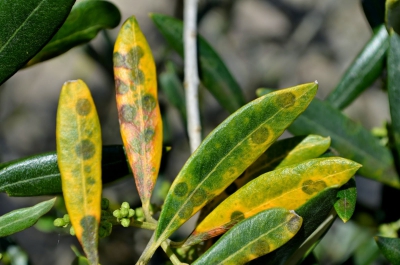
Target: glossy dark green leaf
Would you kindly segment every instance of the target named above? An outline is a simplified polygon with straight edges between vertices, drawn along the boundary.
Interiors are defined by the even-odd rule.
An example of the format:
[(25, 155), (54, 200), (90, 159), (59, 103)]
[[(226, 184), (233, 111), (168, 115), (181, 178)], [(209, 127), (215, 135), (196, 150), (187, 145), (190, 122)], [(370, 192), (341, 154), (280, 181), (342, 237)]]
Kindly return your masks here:
[(276, 140), (300, 113), (302, 113), (314, 96), (317, 90), (317, 83), (310, 83), (280, 90), (257, 99), (247, 104), (224, 121), (206, 138), (188, 160), (174, 181), (167, 196), (160, 215), (157, 228), (153, 237), (139, 261), (145, 263), (149, 260), (159, 245), (208, 202), (223, 191)]
[(273, 252), (257, 259), (251, 262), (252, 265), (264, 264), (273, 265), (284, 265), (289, 259), (296, 264), (294, 255), (295, 253), (298, 261), (302, 259), (303, 255), (309, 248), (311, 246), (320, 239), (321, 233), (326, 226), (325, 224), (330, 222), (330, 216), (334, 203), (335, 203), (338, 189), (329, 189), (322, 192), (295, 211), (299, 215), (303, 218), (303, 225), (295, 236), (288, 242), (280, 248)]
[(46, 201), (42, 202), (31, 207), (18, 209), (1, 216), (0, 217), (0, 237), (2, 237), (10, 235), (28, 228), (35, 224), (39, 218), (48, 212), (53, 206), (55, 202), (56, 198)]
[(182, 120), (185, 124), (185, 128), (187, 127), (186, 124), (187, 120), (186, 111), (186, 105), (185, 100), (184, 89), (181, 81), (178, 77), (171, 62), (166, 65), (166, 71), (162, 72), (159, 76), (160, 87), (163, 92), (167, 98), (169, 103), (171, 103), (179, 112)]
[[(34, 196), (60, 194), (62, 193), (60, 174), (57, 163), (57, 155), (55, 151), (5, 163), (0, 165), (0, 192), (5, 192), (10, 196)], [(112, 182), (129, 174), (129, 171), (123, 147), (119, 144), (114, 146), (104, 146), (102, 156), (102, 180), (104, 184)]]
[(27, 66), (29, 66), (55, 57), (65, 52), (78, 45), (86, 43), (95, 38), (98, 32), (103, 29), (116, 27), (119, 24), (121, 17), (119, 10), (114, 4), (106, 1), (83, 1), (78, 3), (73, 7), (69, 16), (61, 28), (45, 47), (28, 62)]
[(297, 233), (301, 226), (302, 222), (302, 218), (292, 211), (287, 210), (283, 208), (275, 208), (269, 210), (263, 211), (258, 214), (239, 223), (224, 235), (206, 252), (195, 261), (192, 265), (207, 265), (211, 264), (236, 265), (244, 264), (260, 256), (262, 256), (278, 248), (283, 245)]
[(387, 51), (389, 47), (389, 36), (383, 23), (377, 30), (376, 32), (362, 50), (347, 70), (334, 90), (330, 94), (326, 100), (335, 108), (342, 109), (349, 105), (381, 75), (383, 69)]
[(8, 0), (1, 0), (0, 5), (0, 85), (3, 83), (19, 69), (25, 65), (27, 61), (33, 57), (52, 37), (60, 27), (67, 17), (76, 0), (26, 0), (22, 1)]
[(336, 211), (338, 215), (342, 220), (342, 221), (346, 223), (352, 216), (354, 212), (356, 204), (357, 194), (356, 183), (353, 177), (349, 182), (342, 186), (337, 195), (339, 199), (338, 200), (335, 204), (334, 206)]
[(374, 29), (382, 24), (384, 24), (385, 18), (385, 0), (362, 0), (362, 6), (366, 17), (372, 29)]
[(398, 238), (390, 238), (377, 236), (375, 239), (380, 250), (385, 257), (393, 264), (400, 264), (400, 239)]
[[(375, 137), (361, 125), (351, 120), (336, 109), (331, 106), (327, 103), (316, 99), (314, 99), (302, 115), (287, 129), (295, 135), (316, 134), (326, 136), (330, 136), (332, 141), (331, 146), (338, 152), (340, 156), (353, 160), (364, 166), (357, 172), (361, 175), (400, 189), (400, 181), (393, 164), (393, 158), (388, 148), (381, 145), (376, 137)], [(269, 89), (259, 89), (256, 94), (259, 96), (274, 91)]]
[(398, 34), (400, 34), (400, 1), (398, 0), (386, 0), (386, 12), (385, 17), (386, 25), (389, 31), (393, 30)]
[(400, 154), (400, 73), (399, 69), (400, 61), (400, 35), (394, 32), (390, 36), (390, 47), (388, 55), (387, 68), (388, 74), (387, 83), (389, 99), (391, 119), (392, 121), (392, 126), (391, 126), (396, 149), (398, 154)]
[[(223, 62), (218, 55), (208, 43), (199, 35), (198, 40), (199, 71), (200, 79), (203, 85), (211, 92), (221, 105), (223, 107), (231, 113), (232, 113), (247, 103), (239, 86)], [(183, 24), (180, 20), (167, 16), (159, 14), (151, 14), (151, 18), (168, 43), (179, 55), (183, 57)]]

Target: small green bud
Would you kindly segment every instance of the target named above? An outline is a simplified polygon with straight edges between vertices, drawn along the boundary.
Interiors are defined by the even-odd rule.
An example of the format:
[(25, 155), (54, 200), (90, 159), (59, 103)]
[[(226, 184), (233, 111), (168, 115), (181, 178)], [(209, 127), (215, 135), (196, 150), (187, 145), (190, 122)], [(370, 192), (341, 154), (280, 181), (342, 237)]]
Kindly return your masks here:
[(130, 223), (130, 219), (126, 218), (122, 218), (121, 221), (121, 225), (124, 227), (129, 227)]
[(102, 198), (101, 203), (101, 209), (103, 210), (107, 210), (109, 207), (109, 200), (106, 198)]
[(98, 233), (99, 237), (99, 238), (103, 238), (107, 236), (107, 232), (106, 229), (102, 228), (104, 227), (99, 227)]
[(119, 219), (123, 217), (122, 216), (120, 210), (116, 210), (113, 212), (113, 216)]
[(108, 234), (105, 236), (109, 236), (111, 234), (112, 230), (112, 223), (111, 223), (107, 221), (101, 223), (101, 227), (102, 227), (106, 230), (106, 234)]
[(121, 208), (120, 211), (121, 217), (124, 217), (122, 218), (127, 217), (128, 217), (129, 211), (127, 208)]
[(75, 233), (75, 232), (74, 228), (71, 226), (70, 229), (70, 234), (73, 236), (77, 235)]
[(140, 222), (144, 222), (145, 217), (144, 219), (144, 217), (139, 217), (135, 219)]
[(135, 211), (136, 216), (139, 218), (139, 217), (143, 217), (144, 216), (143, 209), (141, 208), (137, 208)]
[(63, 219), (65, 222), (66, 223), (70, 223), (70, 218), (68, 214), (65, 214), (63, 217)]
[(135, 215), (135, 211), (133, 209), (129, 209), (128, 213), (128, 217), (130, 218), (134, 216)]
[(125, 208), (126, 209), (130, 209), (130, 206), (128, 202), (123, 202), (121, 205), (121, 209)]
[(53, 221), (53, 225), (57, 227), (62, 227), (66, 225), (66, 223), (64, 219), (62, 218), (57, 218)]
[(110, 217), (111, 213), (109, 211), (103, 210), (101, 212), (101, 221), (109, 219), (107, 218)]

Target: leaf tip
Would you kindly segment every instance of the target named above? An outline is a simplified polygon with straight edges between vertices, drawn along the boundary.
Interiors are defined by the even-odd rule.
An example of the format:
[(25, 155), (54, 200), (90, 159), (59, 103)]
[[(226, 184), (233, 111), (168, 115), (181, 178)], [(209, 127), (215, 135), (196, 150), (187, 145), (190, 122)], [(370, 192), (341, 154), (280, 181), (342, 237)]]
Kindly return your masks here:
[(317, 80), (314, 81), (314, 82), (317, 86), (319, 84)]

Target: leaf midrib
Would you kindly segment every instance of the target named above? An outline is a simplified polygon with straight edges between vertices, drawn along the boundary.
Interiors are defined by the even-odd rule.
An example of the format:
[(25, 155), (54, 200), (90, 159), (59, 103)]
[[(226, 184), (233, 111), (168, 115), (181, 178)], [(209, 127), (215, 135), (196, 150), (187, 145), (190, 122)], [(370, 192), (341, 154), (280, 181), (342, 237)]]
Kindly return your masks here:
[(2, 53), (5, 48), (18, 33), (27, 23), (27, 22), (38, 10), (45, 1), (46, 3), (46, 0), (42, 0), (37, 6), (29, 15), (25, 20), (14, 32), (7, 41), (0, 49), (0, 54)]

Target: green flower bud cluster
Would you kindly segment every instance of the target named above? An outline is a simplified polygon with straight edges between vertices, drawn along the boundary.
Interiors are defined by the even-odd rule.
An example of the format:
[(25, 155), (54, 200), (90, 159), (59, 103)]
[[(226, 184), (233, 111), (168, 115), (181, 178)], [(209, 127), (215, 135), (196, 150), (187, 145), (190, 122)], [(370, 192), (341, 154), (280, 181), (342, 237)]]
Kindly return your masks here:
[(116, 217), (118, 222), (120, 222), (123, 227), (129, 227), (131, 221), (130, 217), (131, 218), (135, 216), (135, 210), (133, 210), (130, 206), (128, 202), (123, 202), (121, 205), (120, 209), (118, 209), (113, 212), (113, 216)]
[(176, 249), (176, 253), (179, 258), (182, 262), (186, 262), (191, 263), (199, 257), (199, 256), (195, 248), (200, 246), (190, 246), (192, 247), (178, 248)]

